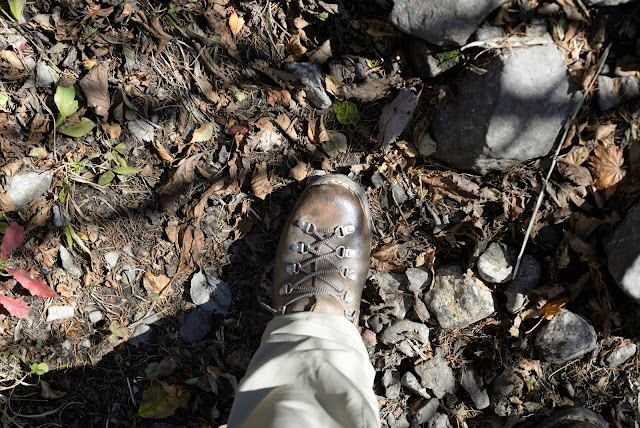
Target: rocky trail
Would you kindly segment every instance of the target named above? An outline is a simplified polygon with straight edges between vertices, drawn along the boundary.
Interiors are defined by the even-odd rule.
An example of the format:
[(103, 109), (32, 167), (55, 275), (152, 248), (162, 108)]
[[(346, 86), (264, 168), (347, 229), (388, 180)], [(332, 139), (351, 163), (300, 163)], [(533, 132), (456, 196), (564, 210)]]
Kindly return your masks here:
[(556, 408), (583, 405), (601, 414), (613, 428), (640, 426), (638, 333), (640, 326), (640, 2), (623, 0), (377, 0), (368, 2), (297, 0), (284, 2), (84, 0), (37, 2), (0, 1), (0, 420), (3, 426), (130, 427), (225, 426), (237, 387), (272, 315), (270, 274), (278, 236), (297, 197), (316, 169), (346, 174), (366, 188), (373, 216), (374, 246), (359, 327), (377, 373), (375, 387), (384, 428), (504, 427), (533, 426)]

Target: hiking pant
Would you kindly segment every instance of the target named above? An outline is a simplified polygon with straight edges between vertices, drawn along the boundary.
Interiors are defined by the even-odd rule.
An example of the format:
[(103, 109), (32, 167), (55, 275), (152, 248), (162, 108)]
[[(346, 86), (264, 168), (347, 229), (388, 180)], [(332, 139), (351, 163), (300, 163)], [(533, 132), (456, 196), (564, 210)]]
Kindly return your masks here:
[(276, 317), (268, 324), (259, 348), (252, 359), (235, 398), (227, 428), (245, 427), (249, 428), (262, 427), (294, 428), (299, 427), (380, 427), (379, 410), (373, 387), (375, 373), (358, 330), (345, 317), (311, 312), (297, 312)]

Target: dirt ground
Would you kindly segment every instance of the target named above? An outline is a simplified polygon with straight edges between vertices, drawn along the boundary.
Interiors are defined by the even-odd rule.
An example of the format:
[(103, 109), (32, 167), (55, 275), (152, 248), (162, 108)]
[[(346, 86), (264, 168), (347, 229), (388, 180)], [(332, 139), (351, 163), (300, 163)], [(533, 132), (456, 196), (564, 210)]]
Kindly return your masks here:
[[(18, 22), (6, 1), (0, 7), (0, 76), (0, 175), (9, 178), (29, 170), (46, 171), (53, 176), (51, 188), (20, 210), (0, 191), (3, 230), (14, 222), (26, 228), (21, 243), (6, 262), (43, 280), (58, 297), (31, 296), (12, 279), (2, 264), (2, 294), (28, 303), (29, 317), (12, 316), (8, 305), (0, 315), (0, 418), (3, 426), (217, 426), (226, 424), (236, 388), (270, 318), (270, 272), (278, 236), (307, 176), (316, 168), (350, 175), (367, 190), (374, 219), (374, 247), (360, 325), (377, 372), (376, 387), (384, 424), (414, 413), (425, 400), (405, 389), (397, 399), (385, 398), (381, 374), (391, 366), (403, 373), (431, 356), (439, 347), (454, 372), (474, 364), (487, 384), (505, 372), (515, 381), (514, 393), (480, 412), (463, 389), (442, 399), (439, 410), (457, 427), (502, 427), (524, 419), (535, 421), (557, 406), (582, 405), (601, 413), (613, 427), (631, 427), (638, 417), (638, 354), (618, 368), (607, 368), (602, 359), (614, 348), (637, 339), (640, 308), (620, 291), (608, 273), (601, 243), (640, 194), (640, 144), (637, 137), (638, 111), (632, 102), (601, 113), (591, 82), (609, 41), (617, 59), (634, 53), (635, 39), (620, 29), (639, 24), (635, 4), (584, 11), (573, 3), (553, 15), (538, 15), (539, 1), (515, 1), (487, 17), (487, 22), (515, 34), (533, 19), (544, 19), (557, 42), (566, 44), (572, 77), (589, 92), (563, 144), (561, 155), (585, 156), (575, 169), (555, 169), (539, 210), (533, 211), (552, 157), (522, 163), (502, 172), (479, 176), (451, 169), (418, 151), (434, 113), (455, 100), (454, 84), (470, 66), (482, 68), (509, 42), (491, 49), (443, 50), (442, 58), (457, 60), (450, 70), (434, 78), (420, 80), (407, 59), (408, 38), (387, 22), (391, 3), (301, 0), (286, 2), (188, 1), (158, 2), (69, 0), (27, 3)], [(430, 327), (430, 340), (413, 359), (371, 337), (369, 318), (378, 314), (388, 323), (397, 305), (375, 276), (382, 271), (401, 275), (409, 266), (430, 270), (454, 261), (471, 267), (490, 241), (520, 246), (533, 215), (535, 220), (526, 250), (543, 264), (543, 280), (518, 316), (507, 313), (499, 286), (492, 286), (498, 302), (496, 314), (468, 327), (451, 331), (441, 329), (433, 316), (424, 322)], [(541, 361), (533, 343), (536, 332), (554, 316), (548, 302), (587, 316), (598, 333), (597, 349), (582, 359), (559, 365)], [(226, 314), (216, 314), (203, 340), (184, 341), (185, 320), (195, 307), (188, 289), (195, 273), (201, 269), (227, 283), (232, 298)], [(383, 108), (407, 87), (421, 93), (411, 120), (389, 149), (382, 147), (378, 136)], [(323, 111), (310, 104), (309, 87), (288, 66), (311, 61), (318, 64), (333, 106)], [(50, 306), (73, 306), (73, 318), (47, 322)], [(37, 84), (35, 68), (41, 64), (56, 72), (58, 83)], [(68, 249), (79, 275), (61, 262), (60, 245)], [(611, 146), (609, 164), (594, 150), (594, 144)], [(62, 109), (60, 88), (75, 88)], [(405, 318), (422, 321), (408, 302)], [(113, 267), (105, 257), (110, 252), (119, 256)], [(92, 323), (88, 314), (98, 311), (103, 319)]]

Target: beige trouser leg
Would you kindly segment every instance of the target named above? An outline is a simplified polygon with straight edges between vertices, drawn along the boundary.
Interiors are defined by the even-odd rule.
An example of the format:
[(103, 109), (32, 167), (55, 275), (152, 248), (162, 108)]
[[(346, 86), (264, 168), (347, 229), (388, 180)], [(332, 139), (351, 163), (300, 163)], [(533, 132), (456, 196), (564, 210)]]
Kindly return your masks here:
[(231, 411), (228, 428), (276, 427), (280, 428), (307, 427), (380, 427), (379, 410), (373, 387), (375, 372), (369, 361), (366, 349), (356, 328), (345, 317), (309, 312), (300, 312), (276, 317), (268, 324), (260, 346), (253, 358), (241, 383)]

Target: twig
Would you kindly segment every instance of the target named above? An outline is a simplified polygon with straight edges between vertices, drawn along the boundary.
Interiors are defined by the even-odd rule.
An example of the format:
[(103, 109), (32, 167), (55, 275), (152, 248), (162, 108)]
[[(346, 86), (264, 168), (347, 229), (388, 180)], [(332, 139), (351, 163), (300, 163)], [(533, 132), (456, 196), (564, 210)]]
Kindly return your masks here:
[(522, 258), (531, 232), (536, 220), (536, 216), (545, 194), (549, 180), (555, 168), (557, 161), (560, 152), (571, 125), (577, 116), (583, 104), (586, 97), (589, 93), (596, 81), (601, 71), (608, 56), (611, 44), (609, 44), (600, 59), (597, 70), (582, 97), (578, 103), (572, 115), (570, 120), (566, 122), (564, 131), (562, 137), (557, 143), (557, 147), (553, 156), (551, 165), (547, 174), (543, 182), (543, 186), (539, 193), (537, 201), (527, 228), (520, 250), (513, 273), (513, 279), (517, 275)]

